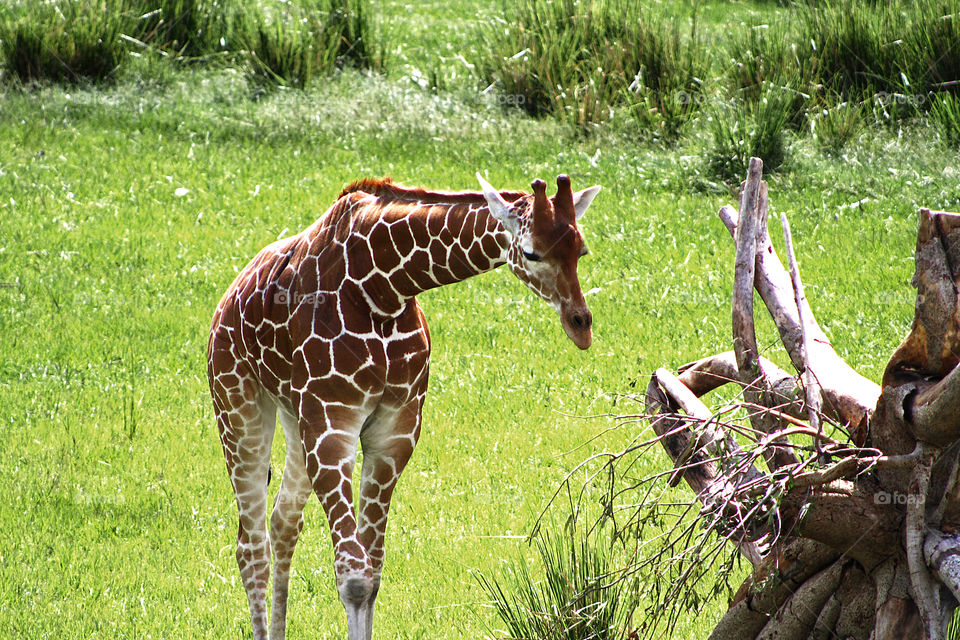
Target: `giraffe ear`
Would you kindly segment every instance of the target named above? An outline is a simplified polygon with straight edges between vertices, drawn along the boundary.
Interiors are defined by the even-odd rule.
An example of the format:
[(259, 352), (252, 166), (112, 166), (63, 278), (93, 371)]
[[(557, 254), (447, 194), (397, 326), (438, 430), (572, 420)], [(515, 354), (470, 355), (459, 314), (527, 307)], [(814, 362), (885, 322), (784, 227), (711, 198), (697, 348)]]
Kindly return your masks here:
[(510, 235), (515, 235), (519, 227), (519, 218), (511, 209), (509, 204), (492, 185), (490, 185), (477, 171), (476, 176), (479, 182), (491, 215), (501, 223)]
[(572, 197), (575, 211), (575, 219), (579, 220), (583, 215), (601, 189), (601, 186), (597, 185), (574, 193)]

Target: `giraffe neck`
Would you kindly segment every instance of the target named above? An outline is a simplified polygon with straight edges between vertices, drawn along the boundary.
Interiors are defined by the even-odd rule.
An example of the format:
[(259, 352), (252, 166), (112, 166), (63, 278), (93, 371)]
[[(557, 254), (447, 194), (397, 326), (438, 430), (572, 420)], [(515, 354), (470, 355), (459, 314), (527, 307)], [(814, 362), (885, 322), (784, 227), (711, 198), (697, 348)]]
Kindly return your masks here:
[(505, 263), (510, 245), (509, 238), (500, 223), (492, 217), (485, 203), (433, 203), (394, 201), (383, 204), (361, 206), (359, 227), (366, 227), (365, 231), (355, 228), (347, 245), (348, 277), (357, 282), (361, 294), (375, 315), (389, 317), (401, 313), (409, 300), (425, 290), (458, 282), (493, 269)]

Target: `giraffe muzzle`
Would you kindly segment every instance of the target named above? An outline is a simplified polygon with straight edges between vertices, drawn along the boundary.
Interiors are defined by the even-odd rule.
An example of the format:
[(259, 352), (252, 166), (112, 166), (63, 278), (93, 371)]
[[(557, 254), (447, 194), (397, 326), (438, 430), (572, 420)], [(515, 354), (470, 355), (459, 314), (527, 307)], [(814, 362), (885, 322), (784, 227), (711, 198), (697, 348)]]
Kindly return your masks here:
[(572, 309), (562, 311), (561, 316), (562, 325), (568, 337), (579, 349), (584, 350), (588, 349), (592, 343), (592, 327), (593, 323), (592, 314), (588, 308), (584, 307), (580, 308)]

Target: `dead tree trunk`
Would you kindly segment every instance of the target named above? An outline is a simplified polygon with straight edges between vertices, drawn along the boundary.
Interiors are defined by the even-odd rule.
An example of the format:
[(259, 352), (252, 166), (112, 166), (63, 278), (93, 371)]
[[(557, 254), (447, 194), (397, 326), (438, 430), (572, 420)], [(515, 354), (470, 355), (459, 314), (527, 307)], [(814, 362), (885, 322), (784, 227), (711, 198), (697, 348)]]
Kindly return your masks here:
[[(677, 377), (662, 368), (653, 374), (645, 399), (661, 444), (674, 461), (677, 481), (682, 476), (714, 518), (755, 568), (710, 636), (711, 640), (765, 638), (857, 638), (877, 640), (943, 639), (960, 595), (960, 491), (957, 486), (960, 431), (960, 215), (920, 209), (914, 284), (918, 289), (914, 323), (909, 335), (894, 353), (879, 386), (859, 375), (840, 358), (819, 326), (804, 296), (787, 223), (783, 222), (791, 271), (785, 269), (772, 247), (767, 226), (767, 187), (761, 178), (762, 162), (754, 157), (742, 193), (739, 212), (726, 206), (719, 213), (737, 243), (733, 302), (733, 351), (682, 366)], [(742, 446), (698, 397), (728, 382), (741, 385), (751, 427), (738, 430)], [(754, 327), (754, 288), (772, 316), (798, 376), (788, 374), (759, 356)], [(757, 498), (775, 496), (772, 508), (756, 509)]]

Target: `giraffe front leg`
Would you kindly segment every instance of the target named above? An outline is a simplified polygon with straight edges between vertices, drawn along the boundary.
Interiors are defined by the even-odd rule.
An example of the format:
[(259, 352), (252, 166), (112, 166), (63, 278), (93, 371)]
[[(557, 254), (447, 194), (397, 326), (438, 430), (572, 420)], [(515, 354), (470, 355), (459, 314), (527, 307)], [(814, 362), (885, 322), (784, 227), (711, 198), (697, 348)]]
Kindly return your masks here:
[(379, 590), (382, 570), (385, 558), (385, 536), (389, 507), (396, 484), (414, 449), (419, 431), (420, 417), (420, 402), (418, 401), (395, 413), (381, 414), (360, 434), (363, 454), (359, 512), (359, 538), (369, 557), (373, 574), (373, 590), (366, 604), (366, 639), (371, 637), (376, 596)]
[(374, 590), (372, 567), (365, 549), (359, 540), (357, 523), (353, 503), (352, 476), (361, 419), (349, 421), (355, 428), (330, 425), (317, 434), (315, 428), (302, 429), (307, 469), (311, 483), (327, 516), (334, 549), (334, 564), (338, 594), (347, 614), (348, 640), (368, 640), (367, 602)]

